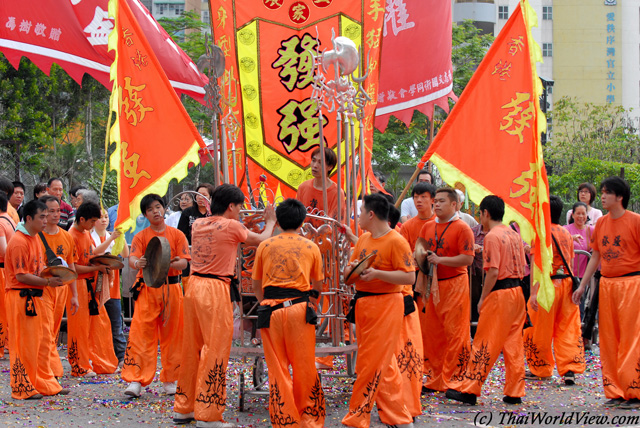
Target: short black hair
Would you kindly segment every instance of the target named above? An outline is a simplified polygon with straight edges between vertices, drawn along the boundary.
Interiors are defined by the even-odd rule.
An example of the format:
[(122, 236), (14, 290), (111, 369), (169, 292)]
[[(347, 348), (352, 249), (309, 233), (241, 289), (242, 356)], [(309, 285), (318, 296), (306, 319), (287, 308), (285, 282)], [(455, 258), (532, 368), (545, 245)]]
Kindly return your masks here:
[(216, 188), (211, 196), (211, 215), (223, 215), (227, 210), (230, 204), (241, 204), (245, 202), (245, 197), (241, 189), (235, 185), (227, 184), (222, 184)]
[(52, 183), (55, 181), (61, 181), (59, 182), (63, 183), (61, 178), (57, 177), (52, 177), (54, 178), (50, 178), (47, 183), (47, 187), (51, 187)]
[(612, 193), (617, 196), (622, 196), (622, 205), (624, 209), (627, 209), (631, 194), (630, 189), (628, 182), (620, 177), (616, 176), (612, 176), (602, 181), (600, 188), (601, 192), (606, 190), (607, 192)]
[(433, 184), (424, 182), (420, 182), (415, 185), (412, 190), (412, 197), (416, 195), (420, 195), (425, 193), (429, 193), (433, 199), (434, 196), (435, 198), (436, 188)]
[(374, 193), (376, 194), (366, 195), (363, 200), (363, 205), (366, 211), (371, 211), (375, 214), (377, 218), (384, 221), (388, 221), (389, 215), (389, 207), (390, 203), (384, 196), (378, 193)]
[(389, 225), (392, 229), (396, 229), (395, 228), (400, 219), (401, 215), (401, 211), (392, 204), (390, 204), (388, 216)]
[[(579, 202), (574, 203), (572, 209), (572, 214), (574, 213), (578, 207), (584, 207), (587, 212), (588, 210), (587, 204), (583, 203), (585, 202), (577, 201)], [(568, 224), (570, 224), (574, 223), (573, 215), (570, 215), (569, 218)], [(588, 215), (587, 217), (587, 221), (589, 219)]]
[(505, 208), (505, 204), (502, 198), (498, 196), (494, 195), (488, 195), (480, 202), (479, 208), (481, 212), (486, 210), (493, 221), (502, 221), (504, 216)]
[(449, 201), (458, 203), (459, 201), (457, 192), (453, 188), (449, 187), (443, 187), (436, 190), (436, 194), (439, 193), (447, 193)]
[(71, 188), (69, 192), (69, 195), (73, 197), (77, 197), (77, 194), (78, 190), (85, 189), (86, 189), (86, 186), (82, 185), (78, 185)]
[(551, 195), (549, 198), (550, 210), (550, 219), (552, 224), (559, 224), (561, 215), (564, 207), (563, 201), (559, 197), (555, 195)]
[(153, 202), (157, 201), (161, 204), (163, 208), (167, 208), (164, 200), (160, 195), (152, 193), (145, 195), (142, 199), (140, 203), (140, 209), (142, 214), (146, 217), (146, 212), (149, 207)]
[[(337, 158), (335, 153), (329, 148), (325, 146), (325, 160), (326, 174), (329, 175), (337, 163)], [(320, 152), (320, 148), (319, 146), (311, 152), (311, 157), (317, 156)]]
[(78, 207), (76, 214), (76, 220), (83, 219), (86, 221), (95, 218), (99, 219), (101, 216), (101, 211), (99, 205), (92, 202), (85, 202)]
[(206, 188), (210, 196), (211, 198), (211, 196), (215, 190), (215, 186), (212, 185), (208, 183), (199, 183), (195, 189), (197, 193), (197, 190), (201, 188)]
[(45, 195), (38, 199), (46, 205), (48, 202), (52, 202), (54, 201), (60, 204), (60, 200), (56, 197), (52, 195)]
[(23, 189), (24, 192), (26, 189), (25, 185), (22, 182), (18, 181), (13, 181), (12, 183), (14, 187), (14, 191), (15, 189), (15, 188), (19, 187)]
[(278, 223), (283, 230), (294, 230), (299, 228), (303, 224), (306, 217), (307, 211), (304, 205), (296, 199), (288, 198), (278, 205), (275, 211)]
[[(5, 193), (5, 192), (0, 191), (0, 213), (1, 211), (3, 213), (7, 211), (8, 198), (7, 197)], [(1, 293), (3, 291), (1, 290), (0, 290)]]
[(594, 185), (588, 182), (583, 182), (585, 183), (580, 184), (577, 191), (577, 198), (579, 201), (579, 196), (580, 192), (582, 189), (586, 189), (589, 191), (590, 195), (589, 205), (591, 205), (595, 199), (596, 197), (596, 189)]
[(431, 184), (434, 184), (434, 181), (433, 174), (428, 171), (424, 169), (421, 169), (416, 176), (416, 181), (418, 180), (421, 175), (429, 175)]
[(47, 187), (48, 186), (44, 183), (39, 183), (35, 185), (33, 191), (34, 199), (38, 198), (37, 197), (36, 195), (44, 191), (46, 191)]
[(40, 211), (46, 210), (47, 206), (40, 201), (36, 199), (29, 202), (25, 204), (23, 214), (26, 223), (27, 217), (31, 217), (31, 219), (34, 219), (36, 215)]
[(14, 191), (14, 186), (12, 182), (6, 178), (4, 177), (0, 177), (0, 191), (4, 191), (9, 199), (12, 195)]

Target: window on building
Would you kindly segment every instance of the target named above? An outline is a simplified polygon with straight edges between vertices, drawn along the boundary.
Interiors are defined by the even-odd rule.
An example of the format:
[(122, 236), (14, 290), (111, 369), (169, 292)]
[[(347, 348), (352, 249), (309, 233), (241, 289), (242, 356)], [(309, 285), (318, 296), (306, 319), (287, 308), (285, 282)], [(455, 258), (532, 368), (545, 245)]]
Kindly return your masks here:
[(184, 11), (184, 6), (180, 5), (176, 5), (175, 10), (175, 14), (177, 15), (181, 15)]
[(543, 53), (543, 57), (552, 57), (553, 55), (553, 48), (552, 43), (543, 43), (543, 47), (542, 49)]
[(507, 6), (499, 6), (498, 9), (498, 18), (500, 19), (507, 20), (509, 16), (509, 7)]
[(553, 19), (553, 15), (552, 6), (543, 6), (543, 20), (551, 20)]

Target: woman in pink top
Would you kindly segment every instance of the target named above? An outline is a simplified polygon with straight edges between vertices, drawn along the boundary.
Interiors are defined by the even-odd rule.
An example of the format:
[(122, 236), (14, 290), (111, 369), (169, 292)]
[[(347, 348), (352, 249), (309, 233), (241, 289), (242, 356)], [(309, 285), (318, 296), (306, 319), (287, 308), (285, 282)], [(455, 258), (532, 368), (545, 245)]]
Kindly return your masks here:
[[(599, 218), (603, 216), (602, 211), (598, 209), (591, 206), (593, 203), (597, 195), (596, 190), (593, 184), (585, 182), (579, 185), (577, 195), (578, 200), (586, 204), (587, 210), (587, 219), (586, 224), (590, 226), (595, 226), (596, 222)], [(567, 213), (567, 224), (571, 223), (571, 218), (573, 210), (569, 210)]]
[[(573, 205), (571, 218), (568, 225), (564, 226), (571, 233), (574, 243), (574, 250), (581, 250), (590, 252), (589, 243), (595, 227), (587, 224), (587, 205), (583, 202), (578, 202)], [(574, 259), (573, 274), (582, 279), (589, 259), (588, 256), (576, 254)]]

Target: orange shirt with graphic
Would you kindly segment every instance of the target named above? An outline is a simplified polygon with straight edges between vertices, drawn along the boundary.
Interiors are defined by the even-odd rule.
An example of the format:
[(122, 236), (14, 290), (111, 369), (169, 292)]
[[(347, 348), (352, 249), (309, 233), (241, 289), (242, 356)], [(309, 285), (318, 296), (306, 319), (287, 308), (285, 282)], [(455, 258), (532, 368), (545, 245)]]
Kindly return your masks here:
[(415, 251), (415, 245), (423, 227), (427, 222), (434, 221), (436, 215), (432, 215), (430, 218), (423, 219), (418, 216), (410, 218), (409, 220), (404, 223), (399, 231), (402, 236), (407, 240), (410, 246), (412, 252)]
[[(572, 236), (563, 226), (556, 224), (551, 224), (551, 230), (552, 234), (555, 238), (559, 245), (564, 257), (573, 273), (573, 269), (574, 248)], [(569, 274), (564, 266), (564, 264), (561, 256), (557, 249), (556, 244), (552, 241), (552, 247), (553, 257), (551, 274), (554, 275), (561, 267), (566, 274)]]
[[(76, 262), (77, 258), (76, 246), (73, 238), (69, 233), (61, 228), (58, 228), (58, 232), (52, 235), (43, 230), (43, 234), (49, 246), (56, 256), (62, 259), (71, 267)], [(42, 252), (46, 260), (46, 250), (41, 238), (39, 238), (41, 245)]]
[(626, 211), (620, 218), (614, 219), (608, 214), (598, 219), (591, 240), (591, 248), (596, 251), (599, 251), (601, 258), (601, 271), (603, 276), (608, 277), (617, 277), (640, 270), (640, 215), (630, 211)]
[[(359, 238), (351, 255), (351, 261), (360, 260), (372, 253), (376, 254), (375, 259), (371, 265), (372, 268), (385, 271), (392, 271), (415, 272), (415, 267), (412, 254), (408, 243), (396, 230), (390, 230), (387, 234), (378, 238), (373, 238), (370, 232), (366, 232)], [(365, 281), (358, 277), (355, 282), (356, 290), (360, 291), (376, 293), (388, 293), (401, 292), (407, 286), (412, 284), (401, 284), (403, 285), (392, 284), (376, 279), (369, 281)]]
[(254, 263), (252, 276), (253, 280), (261, 280), (263, 289), (270, 286), (274, 287), (295, 289), (308, 292), (311, 288), (311, 280), (322, 281), (324, 277), (323, 263), (320, 251), (317, 245), (310, 240), (293, 233), (285, 232), (264, 241), (258, 246)]
[[(313, 179), (304, 182), (300, 184), (297, 190), (296, 199), (302, 202), (305, 207), (322, 211), (324, 211), (326, 216), (333, 218), (337, 218), (338, 210), (337, 206), (338, 196), (338, 189), (336, 184), (332, 182), (331, 186), (327, 188), (327, 199), (328, 209), (324, 210), (323, 195), (322, 189), (316, 189), (313, 185)], [(344, 222), (346, 218), (346, 196), (344, 191), (340, 190), (342, 218)]]
[[(155, 237), (164, 237), (169, 243), (170, 247), (171, 259), (178, 257), (182, 259), (190, 260), (189, 247), (187, 239), (183, 232), (171, 226), (166, 226), (162, 232), (157, 232), (148, 227), (143, 230), (134, 236), (131, 248), (131, 255), (137, 258), (143, 258), (150, 240)], [(170, 268), (167, 276), (178, 276), (182, 274), (182, 270)], [(143, 278), (143, 269), (138, 269), (137, 278)]]
[(483, 249), (483, 267), (487, 271), (491, 268), (498, 268), (498, 279), (513, 278), (523, 278), (525, 275), (525, 270), (526, 260), (522, 240), (519, 234), (506, 225), (501, 224), (491, 229), (484, 238)]
[(249, 231), (243, 224), (236, 220), (218, 216), (197, 219), (192, 225), (192, 249), (191, 272), (224, 276), (230, 276), (235, 275), (238, 244), (246, 241)]
[[(463, 221), (459, 219), (446, 223), (442, 223), (434, 221), (430, 221), (425, 224), (419, 235), (427, 241), (427, 250), (432, 251), (441, 257), (454, 257), (462, 254), (474, 257), (474, 244), (475, 242), (472, 229)], [(452, 278), (458, 276), (467, 272), (467, 266), (451, 267), (440, 264), (437, 267), (437, 274), (438, 280), (443, 280)]]
[[(16, 224), (7, 213), (0, 214), (0, 237), (4, 236), (7, 244), (14, 235), (15, 233)], [(4, 263), (4, 255), (0, 255), (0, 263)]]
[(45, 286), (36, 286), (24, 284), (19, 282), (16, 277), (17, 274), (28, 274), (39, 275), (46, 266), (44, 255), (41, 245), (40, 239), (36, 236), (30, 236), (18, 231), (10, 241), (7, 246), (5, 257), (5, 289), (20, 289), (24, 288), (43, 289)]
[[(76, 262), (77, 265), (86, 266), (91, 266), (89, 261), (93, 256), (93, 252), (94, 244), (89, 231), (80, 231), (75, 225), (70, 228), (69, 232), (75, 243), (77, 257)], [(97, 272), (91, 272), (82, 274), (78, 274), (78, 279), (96, 278)]]

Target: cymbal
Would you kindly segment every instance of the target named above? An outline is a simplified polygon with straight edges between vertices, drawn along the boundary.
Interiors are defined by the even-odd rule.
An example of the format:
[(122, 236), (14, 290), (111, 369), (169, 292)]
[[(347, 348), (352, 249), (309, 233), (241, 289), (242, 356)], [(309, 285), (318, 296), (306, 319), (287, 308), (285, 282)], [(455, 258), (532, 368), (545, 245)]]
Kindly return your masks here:
[(427, 242), (424, 238), (420, 237), (417, 240), (415, 247), (414, 255), (417, 265), (421, 272), (427, 275), (429, 274), (429, 263), (426, 257), (429, 255), (430, 251), (427, 250)]
[(169, 270), (169, 266), (171, 261), (171, 250), (169, 241), (163, 237), (156, 236), (149, 241), (144, 256), (147, 261), (147, 265), (143, 270), (143, 278), (146, 285), (153, 288), (158, 288), (165, 284)]
[[(40, 273), (40, 277), (44, 278), (48, 278), (57, 277), (61, 278), (63, 285), (76, 279), (77, 279), (77, 273), (69, 268), (62, 266), (51, 266), (46, 268)], [(57, 287), (54, 285), (49, 285), (52, 287)]]
[(109, 254), (105, 254), (101, 255), (95, 256), (89, 259), (90, 264), (95, 265), (103, 265), (109, 268), (114, 269), (121, 269), (124, 267), (124, 263), (118, 258), (120, 257)]
[(357, 278), (364, 270), (371, 266), (376, 257), (376, 253), (370, 253), (361, 260), (358, 263), (345, 277), (345, 284), (350, 284), (354, 283)]

